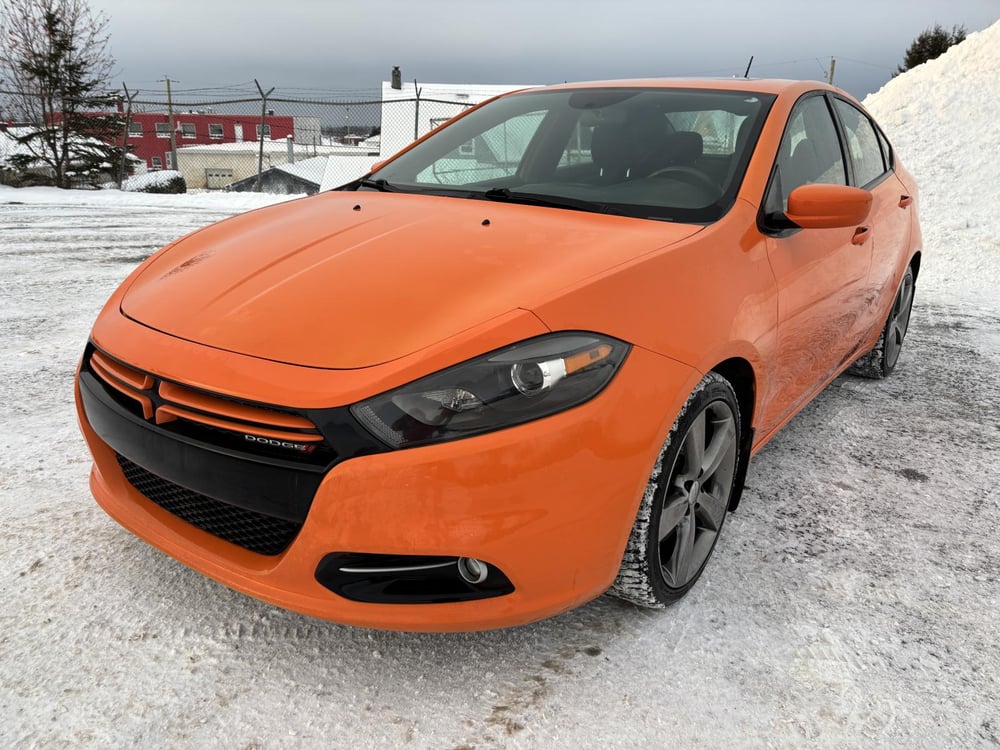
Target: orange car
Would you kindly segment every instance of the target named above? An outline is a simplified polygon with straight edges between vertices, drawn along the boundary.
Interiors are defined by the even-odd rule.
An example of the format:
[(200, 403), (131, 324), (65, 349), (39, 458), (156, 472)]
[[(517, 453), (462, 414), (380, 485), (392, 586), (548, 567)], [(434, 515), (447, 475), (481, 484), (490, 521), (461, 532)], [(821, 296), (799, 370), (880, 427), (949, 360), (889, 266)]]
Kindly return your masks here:
[(906, 330), (921, 256), (915, 185), (878, 127), (853, 98), (824, 84), (765, 80), (643, 80), (554, 86), (505, 95), (472, 109), (344, 188), (231, 218), (172, 243), (134, 270), (99, 315), (80, 366), (76, 392), (82, 429), (94, 457), (91, 488), (99, 503), (121, 524), (171, 556), (235, 589), (298, 612), (350, 624), (404, 630), (456, 630), (504, 627), (554, 615), (608, 592), (647, 607), (661, 607), (683, 597), (705, 569), (729, 510), (736, 509), (750, 457), (830, 381), (849, 368), (879, 378), (893, 371)]

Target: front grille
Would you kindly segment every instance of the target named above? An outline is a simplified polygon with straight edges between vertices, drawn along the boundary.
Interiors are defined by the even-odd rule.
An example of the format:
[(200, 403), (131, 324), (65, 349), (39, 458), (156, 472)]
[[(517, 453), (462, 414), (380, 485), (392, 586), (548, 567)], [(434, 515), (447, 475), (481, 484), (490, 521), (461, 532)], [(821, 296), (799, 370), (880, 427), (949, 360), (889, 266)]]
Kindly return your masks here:
[(93, 347), (85, 359), (85, 364), (109, 397), (129, 412), (167, 432), (195, 439), (230, 450), (271, 458), (316, 466), (327, 466), (337, 455), (313, 422), (301, 414), (264, 404), (257, 404), (199, 390), (160, 378), (125, 364)]
[(116, 457), (128, 482), (145, 497), (160, 507), (187, 522), (207, 532), (250, 551), (264, 555), (277, 555), (285, 550), (301, 528), (300, 524), (230, 505), (186, 489), (155, 475), (116, 452)]

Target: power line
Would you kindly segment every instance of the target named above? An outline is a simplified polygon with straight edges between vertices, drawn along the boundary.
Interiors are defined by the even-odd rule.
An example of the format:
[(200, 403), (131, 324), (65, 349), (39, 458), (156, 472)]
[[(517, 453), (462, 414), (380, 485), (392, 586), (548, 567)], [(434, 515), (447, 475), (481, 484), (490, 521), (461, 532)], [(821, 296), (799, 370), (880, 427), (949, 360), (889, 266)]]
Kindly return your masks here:
[(893, 69), (897, 63), (885, 64), (881, 64), (864, 61), (846, 57), (838, 56), (837, 60), (844, 60), (855, 63), (869, 66), (881, 69)]

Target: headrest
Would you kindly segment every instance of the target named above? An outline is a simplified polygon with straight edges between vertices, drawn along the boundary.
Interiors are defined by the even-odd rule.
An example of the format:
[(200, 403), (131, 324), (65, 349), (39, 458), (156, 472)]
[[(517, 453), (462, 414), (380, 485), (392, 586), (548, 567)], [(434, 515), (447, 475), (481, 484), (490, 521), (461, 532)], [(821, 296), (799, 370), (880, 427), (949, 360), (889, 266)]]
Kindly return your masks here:
[(693, 131), (677, 131), (667, 137), (664, 148), (664, 155), (667, 161), (672, 164), (691, 164), (703, 155), (703, 138), (701, 134)]
[(631, 154), (631, 142), (624, 127), (613, 123), (603, 123), (596, 126), (592, 132), (591, 149), (591, 159), (599, 168), (623, 171), (628, 168)]

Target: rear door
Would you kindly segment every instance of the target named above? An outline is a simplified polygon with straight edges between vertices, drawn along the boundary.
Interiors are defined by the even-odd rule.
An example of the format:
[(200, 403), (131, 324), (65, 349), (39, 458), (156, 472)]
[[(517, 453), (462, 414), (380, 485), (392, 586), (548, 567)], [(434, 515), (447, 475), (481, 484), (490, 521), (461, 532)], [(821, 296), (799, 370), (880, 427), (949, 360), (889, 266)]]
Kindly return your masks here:
[(868, 116), (853, 104), (840, 98), (833, 98), (834, 108), (841, 126), (847, 153), (851, 184), (868, 190), (874, 196), (869, 220), (872, 230), (871, 245), (872, 259), (865, 294), (865, 307), (862, 312), (861, 327), (863, 333), (882, 327), (893, 299), (909, 241), (909, 229), (910, 217), (908, 208), (913, 198), (892, 172), (891, 151)]

